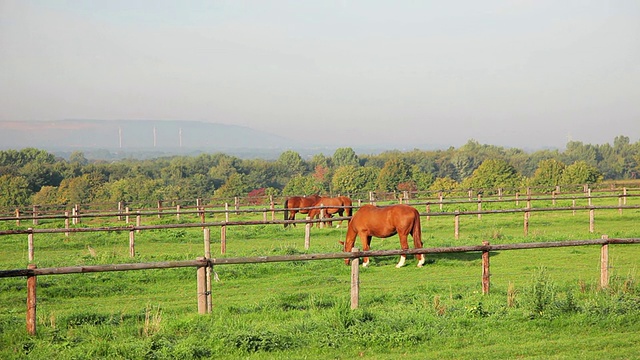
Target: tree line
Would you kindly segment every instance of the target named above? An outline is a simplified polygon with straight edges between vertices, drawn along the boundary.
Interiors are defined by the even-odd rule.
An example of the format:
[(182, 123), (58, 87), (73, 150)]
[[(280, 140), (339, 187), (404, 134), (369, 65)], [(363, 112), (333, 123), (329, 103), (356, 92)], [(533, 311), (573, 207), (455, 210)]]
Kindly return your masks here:
[(445, 150), (387, 151), (376, 155), (358, 154), (350, 147), (339, 148), (331, 155), (317, 154), (306, 160), (294, 150), (284, 150), (277, 160), (243, 159), (222, 153), (203, 154), (192, 156), (172, 156), (141, 160), (129, 159), (112, 162), (101, 160), (90, 161), (79, 151), (72, 153), (67, 160), (36, 148), (0, 151), (0, 207), (15, 207), (33, 204), (46, 205), (58, 205), (123, 201), (138, 206), (150, 205), (159, 200), (184, 199), (226, 199), (236, 196), (327, 194), (352, 194), (373, 191), (408, 191), (472, 189), (515, 189), (529, 186), (552, 190), (558, 185), (581, 184), (594, 184), (604, 180), (621, 180), (635, 178), (640, 171), (640, 141), (631, 144), (627, 136), (616, 136), (612, 144), (593, 145), (569, 140), (565, 150), (539, 150), (529, 153), (517, 148), (507, 148), (479, 143), (472, 139), (459, 148), (451, 147)]

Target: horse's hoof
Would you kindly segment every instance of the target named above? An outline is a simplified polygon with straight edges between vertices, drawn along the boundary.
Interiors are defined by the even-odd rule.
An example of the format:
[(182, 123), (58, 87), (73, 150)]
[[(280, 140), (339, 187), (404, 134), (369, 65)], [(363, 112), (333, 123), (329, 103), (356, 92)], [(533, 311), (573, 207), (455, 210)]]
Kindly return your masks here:
[(421, 268), (422, 266), (423, 268), (423, 264), (418, 264), (417, 267)]

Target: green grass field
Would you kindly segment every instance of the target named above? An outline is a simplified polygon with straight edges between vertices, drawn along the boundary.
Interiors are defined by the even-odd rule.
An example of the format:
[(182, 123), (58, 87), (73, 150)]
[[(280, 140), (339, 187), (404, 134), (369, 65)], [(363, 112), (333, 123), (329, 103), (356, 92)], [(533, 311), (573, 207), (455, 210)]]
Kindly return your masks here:
[[(640, 287), (637, 283), (640, 245), (610, 245), (611, 285), (606, 289), (599, 289), (600, 250), (598, 246), (491, 252), (491, 295), (482, 295), (480, 253), (430, 254), (425, 268), (417, 268), (415, 259), (409, 258), (406, 267), (395, 269), (396, 257), (372, 258), (372, 266), (360, 270), (360, 308), (349, 310), (350, 268), (341, 260), (215, 266), (220, 281), (212, 284), (213, 314), (197, 315), (196, 270), (191, 268), (44, 276), (38, 277), (37, 336), (28, 336), (25, 324), (26, 279), (22, 278), (0, 278), (0, 359), (85, 359), (108, 358), (145, 359), (203, 358), (230, 359), (347, 359), (351, 358), (406, 359), (514, 359), (629, 359), (640, 358)], [(461, 215), (459, 240), (454, 238), (453, 216), (435, 216), (422, 220), (424, 247), (479, 245), (486, 240), (493, 244), (596, 239), (605, 234), (612, 238), (640, 238), (640, 210), (603, 210), (596, 213), (595, 233), (589, 233), (589, 218), (587, 210), (576, 212), (532, 212), (527, 238), (523, 234), (523, 214)], [(136, 235), (136, 258), (128, 257), (128, 232), (110, 233), (35, 234), (35, 263), (41, 267), (178, 260), (191, 260), (203, 255), (203, 236), (200, 228), (143, 231)], [(279, 224), (228, 227), (226, 255), (220, 255), (220, 228), (211, 227), (212, 257), (232, 257), (337, 252), (346, 233), (346, 228), (311, 229), (311, 249), (304, 251), (304, 226), (285, 229)], [(4, 270), (27, 267), (27, 235), (0, 236), (0, 268)], [(398, 236), (372, 240), (372, 250), (398, 249)], [(175, 218), (143, 218), (143, 224), (173, 223)], [(64, 226), (53, 220), (40, 221), (39, 228)], [(78, 227), (105, 225), (104, 220), (85, 221)], [(232, 219), (262, 219), (262, 215), (243, 214)], [(3, 229), (16, 228), (14, 223), (0, 224)], [(198, 222), (196, 218), (183, 217), (182, 222)]]

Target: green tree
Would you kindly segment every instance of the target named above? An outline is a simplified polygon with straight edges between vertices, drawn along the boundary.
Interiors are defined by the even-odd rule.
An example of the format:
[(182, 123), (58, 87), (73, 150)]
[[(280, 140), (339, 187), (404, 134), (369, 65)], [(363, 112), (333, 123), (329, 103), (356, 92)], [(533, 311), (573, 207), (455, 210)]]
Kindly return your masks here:
[(62, 203), (58, 197), (58, 191), (57, 187), (51, 186), (42, 186), (38, 192), (32, 196), (32, 200), (33, 204), (42, 205), (56, 205)]
[(538, 163), (538, 167), (535, 172), (530, 182), (531, 186), (539, 187), (543, 187), (549, 190), (553, 190), (556, 186), (560, 184), (561, 180), (562, 174), (566, 166), (561, 162), (557, 160), (553, 159), (546, 159), (548, 160), (543, 160)]
[(282, 193), (286, 195), (299, 195), (297, 196), (305, 195), (318, 194), (323, 192), (324, 188), (323, 183), (312, 176), (307, 176), (297, 175), (292, 178), (283, 189)]
[(20, 176), (2, 175), (0, 178), (0, 206), (9, 207), (28, 205), (32, 193), (29, 190), (29, 185), (26, 179)]
[(412, 177), (412, 170), (411, 166), (401, 159), (391, 159), (385, 163), (384, 167), (380, 171), (377, 182), (378, 189), (382, 191), (393, 191), (398, 190), (398, 184), (411, 181)]
[(101, 193), (104, 180), (100, 174), (92, 173), (69, 179), (64, 179), (61, 183), (58, 189), (58, 197), (62, 202), (64, 204), (79, 204), (92, 202), (97, 194)]
[(485, 161), (473, 172), (472, 176), (464, 180), (462, 184), (462, 188), (477, 189), (481, 192), (490, 194), (498, 188), (515, 188), (520, 186), (522, 179), (513, 166), (501, 159), (490, 159)]
[(450, 191), (454, 190), (459, 187), (459, 183), (453, 179), (449, 178), (450, 177), (446, 177), (444, 178), (436, 178), (429, 188), (431, 190), (435, 192), (444, 191)]
[(26, 164), (19, 169), (18, 174), (26, 179), (29, 184), (29, 188), (32, 193), (38, 192), (42, 186), (58, 186), (63, 178), (62, 174), (57, 171), (54, 165), (46, 163), (31, 162)]
[(561, 181), (562, 185), (590, 184), (594, 184), (599, 182), (603, 179), (601, 172), (594, 166), (590, 165), (584, 161), (576, 161), (576, 162), (566, 167), (562, 174)]
[(306, 165), (300, 154), (292, 150), (289, 150), (282, 152), (277, 161), (280, 165), (281, 164), (286, 174), (290, 176), (301, 175), (305, 173), (306, 169)]
[(352, 165), (342, 166), (335, 170), (331, 180), (333, 193), (352, 194), (367, 191), (374, 191), (376, 188), (376, 182), (380, 171), (378, 168), (369, 166), (362, 167)]
[(586, 145), (581, 142), (577, 141), (569, 141), (567, 144), (567, 148), (563, 155), (564, 155), (565, 160), (562, 161), (565, 163), (573, 163), (579, 161), (583, 161), (590, 165), (595, 166), (597, 165), (597, 149), (593, 145), (587, 144)]
[(335, 151), (332, 159), (335, 166), (337, 167), (353, 165), (358, 167), (359, 163), (358, 157), (353, 149), (349, 147), (345, 148), (339, 148)]
[(429, 188), (434, 181), (434, 176), (430, 173), (425, 172), (420, 169), (417, 165), (413, 165), (411, 170), (412, 176), (412, 180), (415, 184), (417, 190), (424, 190)]
[(214, 196), (220, 199), (227, 199), (247, 194), (250, 190), (247, 186), (243, 174), (236, 173), (231, 175), (223, 185), (215, 191)]

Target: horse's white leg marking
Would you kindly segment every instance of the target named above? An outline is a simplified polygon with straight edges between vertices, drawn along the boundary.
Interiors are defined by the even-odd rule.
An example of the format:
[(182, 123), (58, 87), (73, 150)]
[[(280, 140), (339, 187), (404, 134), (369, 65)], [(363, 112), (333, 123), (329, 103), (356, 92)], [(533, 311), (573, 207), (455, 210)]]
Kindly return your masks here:
[(367, 267), (369, 265), (369, 261), (367, 260), (368, 261), (363, 262), (362, 266), (365, 267)]
[(421, 255), (421, 260), (419, 262), (417, 266), (419, 267), (423, 267), (424, 264), (426, 260), (426, 255), (424, 254)]
[(396, 266), (396, 268), (400, 268), (400, 267), (404, 266), (406, 258), (406, 256), (405, 255), (401, 255), (400, 260)]

